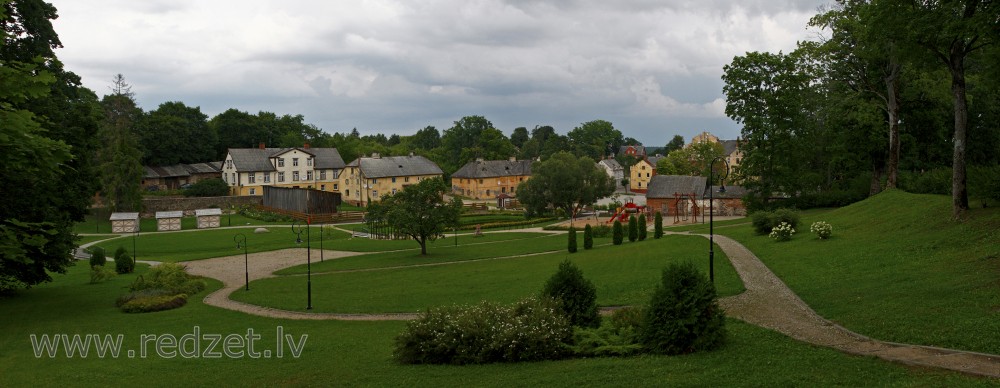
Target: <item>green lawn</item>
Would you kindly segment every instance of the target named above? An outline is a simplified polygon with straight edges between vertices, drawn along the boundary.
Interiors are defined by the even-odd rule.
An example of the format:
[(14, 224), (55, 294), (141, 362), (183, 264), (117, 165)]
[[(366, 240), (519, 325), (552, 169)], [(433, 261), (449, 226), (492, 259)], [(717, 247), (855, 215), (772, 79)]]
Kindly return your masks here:
[[(316, 274), (312, 276), (313, 312), (373, 313), (378, 312), (416, 312), (434, 306), (458, 303), (474, 303), (481, 300), (511, 302), (539, 292), (547, 278), (553, 274), (562, 260), (571, 258), (597, 286), (599, 304), (607, 306), (643, 304), (647, 302), (663, 268), (670, 262), (691, 260), (708, 272), (705, 238), (686, 236), (667, 236), (659, 240), (649, 240), (617, 246), (605, 245), (573, 254), (565, 252), (565, 236), (555, 236), (554, 240), (562, 246), (558, 253), (499, 260), (478, 261), (435, 266), (410, 267), (369, 271)], [(233, 294), (233, 299), (255, 304), (289, 310), (303, 310), (306, 277), (302, 276), (285, 276), (259, 280), (251, 283), (249, 292), (239, 291)], [(717, 247), (716, 280), (720, 295), (734, 295), (743, 291), (742, 284), (723, 253)], [(321, 267), (325, 269), (340, 260), (333, 260)], [(534, 251), (545, 251), (541, 243)]]
[[(819, 314), (852, 330), (878, 339), (1000, 354), (1000, 209), (971, 209), (969, 218), (962, 222), (951, 221), (950, 197), (890, 191), (862, 202), (836, 210), (813, 211), (804, 214), (798, 232), (790, 242), (778, 243), (764, 236), (756, 236), (749, 225), (729, 228), (717, 228), (716, 232), (736, 238), (759, 257)], [(833, 238), (823, 241), (808, 232), (810, 223), (823, 220), (833, 225)]]
[[(729, 343), (718, 351), (676, 357), (654, 356), (583, 359), (530, 363), (459, 366), (417, 366), (396, 364), (391, 357), (394, 336), (405, 328), (404, 322), (354, 322), (281, 320), (252, 316), (207, 306), (199, 301), (206, 291), (192, 297), (188, 305), (176, 310), (144, 314), (123, 314), (114, 307), (113, 301), (137, 275), (121, 276), (103, 284), (89, 285), (86, 266), (75, 266), (65, 275), (54, 275), (55, 281), (23, 292), (16, 297), (0, 299), (0, 310), (6, 314), (0, 325), (0, 386), (112, 386), (119, 385), (176, 386), (180, 383), (196, 386), (273, 386), (277, 385), (400, 386), (666, 386), (995, 386), (995, 381), (973, 378), (951, 373), (912, 368), (799, 343), (782, 335), (732, 320), (728, 321)], [(202, 334), (245, 335), (250, 328), (262, 337), (255, 351), (274, 350), (277, 327), (297, 340), (305, 334), (309, 335), (299, 359), (292, 358), (287, 347), (283, 358), (166, 358), (155, 355), (150, 343), (147, 358), (126, 358), (125, 350), (140, 350), (140, 335), (172, 335), (177, 338), (193, 332), (196, 326)], [(29, 335), (58, 334), (124, 335), (121, 359), (98, 358), (93, 349), (87, 357), (34, 357)], [(219, 288), (219, 283), (212, 281), (209, 289)], [(200, 344), (205, 352), (207, 340)]]
[[(109, 215), (105, 210), (101, 210), (97, 213), (88, 215), (84, 221), (75, 224), (74, 231), (79, 234), (111, 233), (111, 225), (109, 219)], [(239, 214), (223, 214), (220, 220), (221, 226), (225, 227), (230, 226), (243, 226), (247, 225), (251, 226), (262, 225), (290, 225), (292, 222), (266, 222), (246, 217)], [(140, 233), (157, 232), (157, 222), (155, 218), (140, 218)], [(192, 230), (197, 229), (197, 219), (193, 216), (181, 218), (182, 230)]]

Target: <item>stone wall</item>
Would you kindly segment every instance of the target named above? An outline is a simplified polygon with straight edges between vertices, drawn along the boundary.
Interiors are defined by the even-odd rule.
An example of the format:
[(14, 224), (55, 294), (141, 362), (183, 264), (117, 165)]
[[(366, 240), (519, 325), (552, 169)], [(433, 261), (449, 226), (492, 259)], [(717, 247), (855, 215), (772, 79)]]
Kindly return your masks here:
[(194, 215), (194, 211), (198, 209), (213, 208), (221, 208), (224, 212), (231, 207), (238, 207), (242, 205), (261, 205), (263, 196), (224, 196), (222, 197), (176, 197), (154, 198), (144, 198), (143, 203), (144, 211), (140, 216), (147, 217), (154, 216), (156, 211), (184, 211), (184, 215)]

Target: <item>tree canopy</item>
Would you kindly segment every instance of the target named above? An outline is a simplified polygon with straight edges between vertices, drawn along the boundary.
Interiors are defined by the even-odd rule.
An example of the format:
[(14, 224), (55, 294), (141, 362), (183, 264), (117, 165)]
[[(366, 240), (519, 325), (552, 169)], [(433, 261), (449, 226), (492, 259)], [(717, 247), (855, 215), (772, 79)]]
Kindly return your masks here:
[(518, 198), (530, 213), (544, 213), (548, 208), (561, 209), (568, 215), (573, 215), (580, 207), (591, 204), (613, 193), (615, 185), (611, 178), (587, 156), (576, 157), (571, 153), (564, 151), (553, 154), (549, 159), (533, 162), (532, 167), (532, 177), (517, 187)]
[(411, 237), (420, 245), (422, 256), (427, 254), (426, 244), (428, 240), (432, 241), (443, 235), (445, 231), (457, 225), (462, 206), (461, 200), (455, 199), (448, 203), (444, 200), (443, 195), (451, 190), (449, 185), (439, 178), (433, 178), (424, 180), (414, 185), (407, 186), (403, 190), (382, 198), (380, 202), (369, 203), (367, 219), (384, 222), (398, 233)]

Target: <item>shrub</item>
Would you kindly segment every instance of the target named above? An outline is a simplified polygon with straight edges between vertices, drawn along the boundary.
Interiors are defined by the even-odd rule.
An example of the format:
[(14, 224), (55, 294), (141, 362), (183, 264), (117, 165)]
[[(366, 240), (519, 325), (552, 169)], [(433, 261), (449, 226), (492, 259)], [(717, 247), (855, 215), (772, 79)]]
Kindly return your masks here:
[(14, 294), (18, 290), (22, 289), (27, 288), (27, 284), (13, 276), (5, 274), (0, 274), (0, 295), (10, 295)]
[(590, 224), (586, 224), (584, 230), (584, 241), (583, 245), (585, 250), (593, 249), (593, 229)]
[(767, 235), (771, 233), (772, 229), (784, 223), (790, 224), (792, 228), (797, 228), (800, 221), (798, 213), (794, 210), (782, 208), (770, 212), (766, 211), (757, 211), (751, 214), (751, 222), (755, 231), (759, 235)]
[(662, 354), (684, 354), (717, 348), (724, 342), (726, 334), (724, 313), (718, 305), (715, 287), (690, 261), (683, 264), (672, 264), (663, 271), (662, 281), (655, 290), (650, 303), (644, 314), (641, 338), (643, 345), (651, 352)]
[(654, 219), (654, 238), (657, 239), (661, 238), (663, 235), (663, 217), (661, 212), (656, 212)]
[(771, 219), (771, 225), (772, 229), (778, 226), (782, 223), (787, 223), (793, 228), (798, 228), (800, 221), (799, 215), (797, 211), (790, 209), (784, 208), (774, 210)]
[(225, 196), (229, 195), (229, 187), (227, 183), (221, 179), (217, 178), (210, 179), (205, 179), (193, 184), (183, 192), (186, 197), (204, 197)]
[(640, 341), (640, 337), (643, 318), (643, 312), (642, 308), (628, 307), (614, 311), (610, 317), (598, 328), (576, 328), (574, 335), (574, 344), (573, 348), (575, 356), (584, 357), (630, 356), (642, 353), (644, 349)]
[(612, 231), (613, 231), (612, 236), (614, 246), (615, 245), (620, 245), (623, 243), (624, 233), (622, 226), (619, 220), (616, 219), (613, 224)]
[(542, 295), (556, 300), (560, 308), (565, 314), (572, 325), (584, 327), (596, 327), (600, 325), (600, 319), (596, 302), (596, 287), (584, 277), (582, 271), (569, 260), (565, 260), (560, 264), (556, 273), (548, 279), (542, 291)]
[(115, 266), (115, 270), (118, 274), (122, 274), (131, 273), (134, 271), (134, 262), (132, 258), (128, 253), (123, 247), (118, 247), (114, 255)]
[(592, 228), (592, 236), (595, 238), (603, 238), (608, 237), (612, 235), (612, 228), (607, 225), (599, 225)]
[(577, 253), (577, 240), (576, 231), (575, 227), (571, 226), (568, 233), (568, 253)]
[(154, 267), (134, 281), (130, 287), (130, 291), (137, 291), (149, 289), (162, 289), (172, 294), (182, 294), (193, 295), (203, 290), (206, 286), (204, 281), (193, 277), (186, 272), (184, 267), (175, 263), (164, 263)]
[(93, 284), (98, 283), (112, 279), (116, 274), (116, 272), (104, 267), (102, 264), (98, 266), (91, 266), (90, 281)]
[(647, 237), (647, 222), (645, 214), (640, 214), (638, 220), (638, 240), (641, 241), (645, 240)]
[(635, 242), (638, 237), (638, 230), (637, 221), (635, 215), (630, 215), (628, 225), (628, 238), (630, 242)]
[(106, 255), (104, 249), (98, 246), (96, 246), (91, 248), (91, 256), (89, 262), (91, 267), (98, 266), (104, 266), (106, 263)]
[(400, 362), (410, 364), (458, 364), (530, 361), (564, 358), (570, 351), (569, 345), (572, 341), (573, 329), (566, 317), (559, 312), (555, 301), (548, 299), (528, 298), (512, 305), (504, 305), (485, 301), (475, 306), (456, 306), (432, 308), (413, 321), (408, 322), (406, 329), (395, 340), (394, 357)]
[(145, 298), (157, 297), (162, 296), (170, 296), (175, 295), (166, 290), (153, 288), (138, 291), (134, 291), (124, 295), (120, 296), (116, 301), (116, 306), (120, 307), (128, 302), (136, 299)]
[(186, 304), (187, 298), (187, 294), (177, 294), (175, 295), (163, 295), (150, 297), (134, 298), (125, 303), (120, 306), (121, 310), (127, 313), (139, 313), (161, 311), (168, 310), (181, 307)]
[(751, 223), (756, 234), (761, 235), (765, 235), (769, 234), (772, 228), (771, 223), (771, 212), (761, 210), (751, 213)]
[(810, 228), (811, 232), (817, 235), (818, 238), (823, 239), (828, 239), (832, 234), (832, 225), (826, 222), (822, 221), (817, 221), (812, 224)]
[(796, 231), (791, 225), (786, 222), (782, 222), (780, 225), (772, 229), (771, 234), (770, 232), (769, 237), (774, 239), (779, 242), (789, 241), (792, 237)]

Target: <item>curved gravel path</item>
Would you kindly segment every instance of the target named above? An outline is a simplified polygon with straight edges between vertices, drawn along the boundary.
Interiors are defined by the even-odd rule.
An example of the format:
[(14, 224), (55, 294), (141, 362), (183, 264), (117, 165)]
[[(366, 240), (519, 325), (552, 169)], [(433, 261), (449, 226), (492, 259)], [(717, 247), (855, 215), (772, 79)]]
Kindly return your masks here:
[[(777, 331), (803, 342), (832, 348), (851, 354), (879, 357), (886, 360), (917, 366), (947, 369), (976, 375), (1000, 378), (1000, 356), (916, 345), (900, 344), (875, 340), (853, 332), (821, 317), (796, 295), (747, 248), (728, 237), (715, 234), (714, 240), (726, 254), (744, 283), (746, 290), (743, 294), (719, 299), (728, 316)], [(365, 314), (314, 313), (275, 309), (234, 301), (229, 298), (231, 293), (245, 285), (244, 255), (237, 255), (183, 263), (191, 274), (215, 278), (223, 282), (223, 288), (206, 296), (204, 302), (209, 305), (266, 317), (289, 319), (330, 320), (414, 320), (419, 315), (407, 313)], [(251, 281), (274, 276), (272, 272), (305, 262), (306, 249), (299, 248), (249, 254), (249, 276)], [(335, 259), (364, 253), (324, 250), (325, 259)], [(466, 262), (453, 262), (434, 265), (458, 265)], [(666, 232), (666, 234), (682, 234), (709, 237), (697, 234)]]

